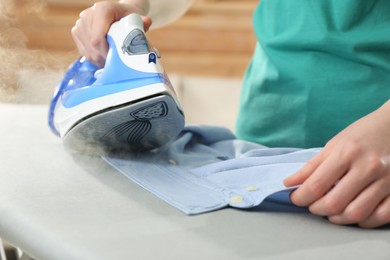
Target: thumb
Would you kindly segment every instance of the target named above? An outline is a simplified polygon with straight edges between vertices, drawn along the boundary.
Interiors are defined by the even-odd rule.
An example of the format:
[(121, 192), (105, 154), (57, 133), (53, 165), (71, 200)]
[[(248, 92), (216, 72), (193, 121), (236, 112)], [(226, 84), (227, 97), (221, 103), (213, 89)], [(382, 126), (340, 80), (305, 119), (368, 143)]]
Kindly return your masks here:
[(142, 16), (142, 18), (144, 25), (144, 29), (146, 33), (150, 28), (150, 27), (152, 24), (152, 19), (148, 16)]

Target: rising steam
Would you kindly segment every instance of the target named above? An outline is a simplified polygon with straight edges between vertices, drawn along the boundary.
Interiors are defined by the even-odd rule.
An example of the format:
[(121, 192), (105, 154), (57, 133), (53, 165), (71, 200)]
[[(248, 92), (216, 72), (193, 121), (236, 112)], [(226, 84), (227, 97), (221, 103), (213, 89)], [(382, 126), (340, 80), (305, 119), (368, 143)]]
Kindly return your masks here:
[(34, 50), (27, 48), (27, 39), (20, 28), (18, 28), (18, 17), (33, 15), (42, 16), (45, 9), (44, 1), (40, 0), (0, 0), (0, 102), (16, 102), (39, 103), (46, 103), (50, 99), (50, 95), (59, 80), (65, 65), (56, 59), (53, 55), (46, 51), (40, 50)]

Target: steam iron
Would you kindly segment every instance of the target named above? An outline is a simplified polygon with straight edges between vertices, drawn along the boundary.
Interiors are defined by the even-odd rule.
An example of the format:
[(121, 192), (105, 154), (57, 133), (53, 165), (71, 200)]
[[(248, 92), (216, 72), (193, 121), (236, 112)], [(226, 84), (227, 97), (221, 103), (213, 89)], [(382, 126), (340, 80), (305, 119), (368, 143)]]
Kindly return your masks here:
[(65, 147), (78, 151), (100, 148), (111, 150), (145, 151), (157, 148), (171, 141), (180, 133), (184, 126), (184, 115), (173, 88), (160, 62), (160, 56), (157, 50), (151, 47), (145, 35), (141, 17), (136, 14), (132, 14), (112, 24), (107, 36), (109, 50), (104, 68), (100, 68), (82, 58), (76, 61), (70, 66), (56, 90), (50, 105), (49, 114), (49, 125), (52, 131), (62, 139)]

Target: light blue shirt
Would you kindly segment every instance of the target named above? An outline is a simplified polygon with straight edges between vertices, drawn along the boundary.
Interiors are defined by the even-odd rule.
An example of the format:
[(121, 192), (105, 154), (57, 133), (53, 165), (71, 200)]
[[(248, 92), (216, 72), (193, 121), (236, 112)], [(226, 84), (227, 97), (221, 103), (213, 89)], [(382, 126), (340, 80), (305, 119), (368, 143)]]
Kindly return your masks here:
[(287, 189), (283, 184), (283, 179), (294, 173), (303, 166), (305, 162), (318, 153), (320, 149), (270, 148), (254, 143), (238, 140), (228, 129), (214, 126), (188, 126), (174, 142), (155, 151), (139, 154), (108, 154), (102, 158), (133, 181), (168, 203), (189, 215), (199, 214), (231, 206), (237, 208), (250, 208), (258, 206), (267, 198), (283, 203), (289, 203), (289, 193), (292, 189)]

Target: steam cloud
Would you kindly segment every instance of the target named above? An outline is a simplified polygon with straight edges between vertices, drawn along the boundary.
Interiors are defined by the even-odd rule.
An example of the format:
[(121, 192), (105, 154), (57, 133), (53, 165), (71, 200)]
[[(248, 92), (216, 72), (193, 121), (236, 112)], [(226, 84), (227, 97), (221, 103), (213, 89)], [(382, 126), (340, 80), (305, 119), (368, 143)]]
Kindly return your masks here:
[(43, 50), (34, 50), (27, 48), (27, 38), (18, 26), (18, 17), (36, 15), (43, 15), (45, 4), (43, 0), (0, 0), (0, 102), (47, 103), (50, 99), (51, 94), (59, 80), (64, 69), (64, 65), (48, 52)]

